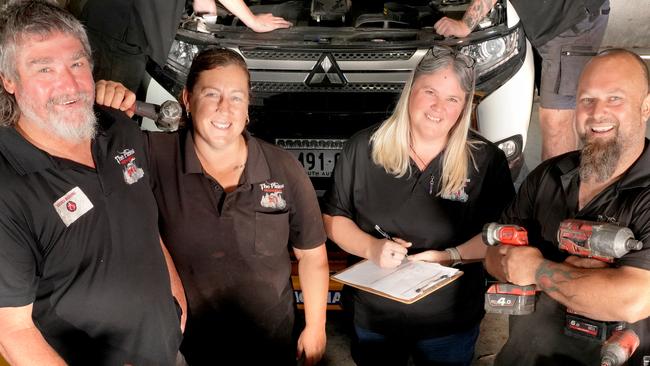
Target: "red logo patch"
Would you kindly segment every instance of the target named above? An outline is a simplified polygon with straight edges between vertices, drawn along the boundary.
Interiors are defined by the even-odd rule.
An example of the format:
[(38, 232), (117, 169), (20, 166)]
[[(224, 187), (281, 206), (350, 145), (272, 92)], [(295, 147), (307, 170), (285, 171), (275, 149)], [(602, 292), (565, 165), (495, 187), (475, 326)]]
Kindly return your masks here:
[(74, 201), (69, 201), (66, 203), (66, 207), (69, 212), (73, 212), (76, 211), (77, 207), (76, 203), (72, 202)]

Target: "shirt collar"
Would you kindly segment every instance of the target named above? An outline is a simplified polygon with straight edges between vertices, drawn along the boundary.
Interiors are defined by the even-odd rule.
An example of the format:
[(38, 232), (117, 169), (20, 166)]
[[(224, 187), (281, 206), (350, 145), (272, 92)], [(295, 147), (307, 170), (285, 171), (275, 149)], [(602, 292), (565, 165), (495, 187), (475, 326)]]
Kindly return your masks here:
[[(252, 184), (265, 181), (270, 179), (270, 169), (259, 141), (251, 136), (248, 131), (244, 131), (244, 137), (247, 143), (248, 154), (244, 172), (245, 179), (244, 183)], [(182, 147), (184, 155), (183, 159), (184, 165), (183, 169), (185, 174), (203, 174), (204, 172), (199, 159), (196, 153), (193, 140), (192, 131), (188, 129), (184, 131), (186, 135), (183, 140), (185, 146)]]
[(642, 187), (647, 187), (650, 183), (650, 141), (646, 137), (645, 141), (644, 148), (640, 156), (624, 174), (620, 180), (618, 186), (619, 189), (630, 189)]
[(246, 164), (246, 170), (245, 172), (248, 183), (253, 184), (266, 181), (270, 179), (270, 169), (260, 141), (251, 136), (248, 131), (245, 131), (244, 136), (247, 141), (248, 151), (248, 156)]
[[(15, 127), (0, 127), (0, 151), (6, 158), (19, 175), (25, 175), (48, 169), (60, 167), (61, 161), (44, 151), (33, 145), (18, 132)], [(106, 128), (112, 124), (113, 120), (99, 109), (95, 108), (95, 112), (98, 116), (97, 118), (98, 122), (96, 139), (91, 142), (91, 148), (94, 155), (95, 151), (97, 140), (103, 140), (106, 136)]]
[(203, 174), (203, 170), (195, 150), (194, 145), (192, 133), (191, 129), (186, 129), (181, 132), (181, 134), (185, 134), (185, 138), (180, 140), (184, 142), (184, 146), (182, 147), (183, 153), (183, 172), (186, 174)]
[(31, 144), (13, 127), (2, 127), (0, 130), (0, 151), (18, 174), (25, 175), (39, 171), (48, 169), (55, 168), (56, 164), (51, 155)]

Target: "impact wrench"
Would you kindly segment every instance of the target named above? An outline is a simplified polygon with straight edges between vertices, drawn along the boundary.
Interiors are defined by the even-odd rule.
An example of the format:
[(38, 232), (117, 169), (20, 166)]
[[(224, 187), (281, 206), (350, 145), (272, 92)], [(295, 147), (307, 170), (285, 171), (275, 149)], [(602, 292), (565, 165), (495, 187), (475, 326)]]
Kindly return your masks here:
[[(644, 246), (641, 241), (635, 240), (633, 232), (629, 228), (607, 223), (596, 222), (574, 219), (568, 219), (561, 222), (557, 235), (559, 249), (563, 250), (573, 255), (585, 258), (590, 258), (609, 263), (613, 263), (615, 259), (620, 258), (632, 250), (640, 250)], [(598, 341), (606, 341), (618, 331), (622, 331), (625, 327), (625, 322), (600, 321), (588, 318), (575, 313), (568, 308), (566, 313), (565, 334)]]
[(615, 331), (609, 339), (605, 341), (601, 349), (601, 366), (621, 366), (629, 359), (639, 345), (640, 341), (636, 333), (630, 329), (619, 331)]

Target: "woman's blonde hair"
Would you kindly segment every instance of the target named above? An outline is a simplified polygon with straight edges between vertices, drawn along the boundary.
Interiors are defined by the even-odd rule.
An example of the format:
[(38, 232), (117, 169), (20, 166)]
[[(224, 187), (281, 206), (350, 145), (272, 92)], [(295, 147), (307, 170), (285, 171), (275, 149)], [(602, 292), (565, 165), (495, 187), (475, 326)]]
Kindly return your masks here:
[(447, 48), (441, 48), (434, 52), (429, 52), (419, 63), (404, 87), (393, 114), (381, 124), (371, 137), (370, 141), (372, 148), (371, 156), (374, 163), (383, 167), (386, 172), (399, 178), (407, 174), (411, 174), (409, 151), (411, 140), (409, 110), (409, 99), (414, 82), (423, 75), (429, 75), (443, 69), (451, 67), (459, 81), (461, 88), (465, 93), (465, 105), (457, 123), (450, 130), (447, 145), (444, 151), (441, 182), (438, 195), (449, 196), (463, 188), (468, 176), (470, 161), (477, 170), (471, 150), (478, 141), (468, 140), (468, 132), (470, 128), (472, 107), (472, 100), (474, 93), (475, 73), (473, 67), (473, 60), (466, 55), (458, 54)]

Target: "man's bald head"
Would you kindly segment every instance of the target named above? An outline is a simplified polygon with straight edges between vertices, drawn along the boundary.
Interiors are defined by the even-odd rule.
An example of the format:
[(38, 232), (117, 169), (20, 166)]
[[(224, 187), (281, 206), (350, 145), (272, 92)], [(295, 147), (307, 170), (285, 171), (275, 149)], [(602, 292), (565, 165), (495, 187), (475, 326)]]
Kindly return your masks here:
[(648, 67), (642, 58), (634, 52), (625, 49), (617, 48), (603, 50), (591, 59), (593, 60), (588, 63), (583, 72), (584, 73), (593, 64), (599, 65), (603, 60), (611, 61), (615, 63), (621, 62), (620, 67), (625, 67), (623, 64), (632, 66), (632, 68), (625, 68), (625, 71), (630, 72), (630, 79), (639, 81), (645, 87), (644, 94), (647, 94), (650, 89), (650, 77)]

